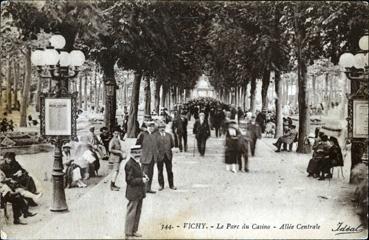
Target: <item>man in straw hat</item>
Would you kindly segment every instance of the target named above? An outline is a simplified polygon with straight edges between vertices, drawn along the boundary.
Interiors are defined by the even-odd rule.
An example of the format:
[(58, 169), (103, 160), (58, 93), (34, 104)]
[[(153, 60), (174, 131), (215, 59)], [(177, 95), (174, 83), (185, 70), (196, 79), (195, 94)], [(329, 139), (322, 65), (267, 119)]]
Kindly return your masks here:
[(141, 146), (137, 145), (130, 148), (130, 158), (126, 164), (125, 167), (126, 181), (127, 185), (126, 192), (126, 197), (128, 200), (126, 216), (125, 227), (125, 233), (126, 237), (141, 237), (141, 235), (137, 233), (141, 214), (143, 199), (146, 196), (145, 185), (149, 180), (147, 176), (143, 173), (140, 162), (141, 152)]

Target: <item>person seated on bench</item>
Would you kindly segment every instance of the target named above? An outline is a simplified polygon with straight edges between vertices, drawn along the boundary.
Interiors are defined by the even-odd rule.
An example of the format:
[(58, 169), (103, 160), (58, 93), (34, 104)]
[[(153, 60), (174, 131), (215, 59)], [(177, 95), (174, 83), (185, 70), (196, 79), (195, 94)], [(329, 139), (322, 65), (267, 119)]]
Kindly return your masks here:
[[(4, 155), (4, 160), (0, 166), (0, 170), (2, 170), (5, 174), (7, 178), (11, 178), (12, 179), (16, 182), (23, 188), (28, 191), (32, 193), (37, 194), (37, 189), (35, 183), (33, 179), (28, 173), (25, 169), (23, 169), (21, 165), (17, 162), (15, 158), (16, 154), (13, 152), (6, 152)], [(37, 205), (31, 198), (29, 202), (30, 206), (37, 206)]]
[(16, 224), (20, 224), (24, 225), (27, 224), (21, 221), (20, 220), (22, 213), (24, 218), (35, 216), (36, 214), (29, 211), (29, 208), (26, 201), (25, 200), (19, 193), (13, 191), (7, 184), (3, 183), (0, 182), (0, 193), (1, 197), (0, 202), (3, 205), (0, 207), (6, 207), (5, 203), (9, 202), (12, 204), (13, 216), (13, 223)]
[(99, 165), (97, 164), (98, 162), (96, 156), (93, 151), (93, 147), (91, 144), (87, 143), (81, 143), (77, 148), (75, 156), (75, 164), (77, 164), (81, 169), (82, 180), (86, 180), (90, 178), (90, 177), (94, 177), (97, 176), (97, 172)]
[(28, 191), (21, 187), (19, 183), (10, 178), (7, 178), (4, 172), (0, 170), (0, 183), (5, 184), (13, 191), (20, 194), (23, 197), (27, 200), (27, 203), (31, 198), (33, 202), (34, 201), (42, 196), (42, 193), (35, 194)]
[(82, 180), (81, 168), (74, 161), (71, 154), (71, 144), (67, 143), (68, 144), (63, 145), (62, 152), (65, 177), (65, 188), (80, 187), (80, 188), (87, 187), (87, 186)]
[(291, 127), (289, 131), (284, 135), (281, 137), (279, 137), (276, 143), (272, 143), (277, 147), (277, 150), (274, 152), (280, 152), (281, 147), (283, 143), (288, 144), (286, 145), (293, 143), (297, 135), (296, 127), (295, 125), (291, 125)]
[(333, 167), (340, 166), (340, 167), (344, 166), (342, 151), (336, 137), (331, 136), (329, 140), (330, 143), (332, 147), (330, 148), (330, 152), (329, 154), (332, 166)]
[(332, 146), (330, 142), (328, 141), (328, 137), (327, 135), (323, 135), (320, 142), (316, 148), (316, 157), (318, 161), (318, 169), (319, 179), (317, 180), (323, 180), (326, 178), (330, 178), (333, 176), (330, 172), (331, 166), (332, 166), (330, 156)]

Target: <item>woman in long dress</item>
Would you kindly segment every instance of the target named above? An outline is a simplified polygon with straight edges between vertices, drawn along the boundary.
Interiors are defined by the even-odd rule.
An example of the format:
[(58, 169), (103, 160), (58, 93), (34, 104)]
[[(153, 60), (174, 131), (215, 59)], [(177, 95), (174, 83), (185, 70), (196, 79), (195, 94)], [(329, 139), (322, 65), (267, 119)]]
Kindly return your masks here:
[(236, 165), (238, 161), (239, 151), (239, 141), (238, 139), (240, 135), (240, 131), (236, 128), (235, 121), (230, 121), (228, 125), (228, 128), (226, 133), (225, 146), (225, 157), (226, 169), (227, 171), (231, 171), (236, 174)]

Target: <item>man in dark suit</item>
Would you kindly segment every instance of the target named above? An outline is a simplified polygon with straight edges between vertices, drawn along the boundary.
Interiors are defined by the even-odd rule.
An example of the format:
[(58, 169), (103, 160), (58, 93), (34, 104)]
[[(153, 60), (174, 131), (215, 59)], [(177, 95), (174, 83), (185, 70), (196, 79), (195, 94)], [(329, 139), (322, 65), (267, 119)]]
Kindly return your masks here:
[[(175, 139), (177, 139), (178, 143), (178, 146), (181, 152), (182, 152), (184, 148), (185, 153), (187, 150), (187, 129), (188, 121), (185, 115), (185, 114), (182, 113), (181, 115), (178, 114), (174, 120), (173, 122), (172, 129)], [(182, 142), (182, 138), (183, 140), (183, 145)]]
[(149, 193), (156, 193), (151, 188), (154, 169), (155, 162), (157, 162), (158, 156), (157, 139), (158, 141), (158, 133), (155, 127), (155, 123), (153, 122), (149, 122), (146, 124), (148, 128), (147, 131), (141, 132), (137, 139), (136, 144), (142, 146), (142, 152), (141, 161), (143, 172), (149, 177), (149, 181), (146, 185), (146, 192)]
[(159, 191), (162, 191), (164, 188), (164, 182), (163, 171), (164, 163), (166, 168), (168, 181), (170, 189), (176, 190), (176, 188), (173, 183), (172, 161), (172, 149), (174, 145), (173, 140), (171, 134), (165, 132), (165, 124), (161, 123), (159, 126), (158, 146), (159, 154), (157, 163), (158, 173), (158, 181), (160, 186)]
[(250, 140), (251, 155), (253, 156), (255, 155), (255, 151), (257, 139), (260, 139), (261, 137), (261, 127), (257, 124), (255, 120), (256, 118), (257, 117), (253, 116), (252, 115), (251, 120), (247, 128)]
[(210, 128), (206, 119), (205, 120), (205, 115), (202, 111), (199, 115), (199, 119), (197, 120), (196, 121), (194, 125), (193, 132), (195, 135), (197, 141), (197, 145), (199, 152), (201, 156), (204, 156), (206, 148), (206, 142), (210, 135)]
[(143, 174), (140, 163), (141, 150), (140, 146), (136, 146), (132, 147), (130, 151), (130, 158), (125, 166), (125, 170), (127, 187), (126, 192), (126, 197), (128, 201), (125, 226), (125, 231), (126, 237), (141, 237), (141, 235), (137, 233), (138, 229), (141, 212), (143, 199), (146, 196), (145, 185), (149, 180), (147, 176)]
[(221, 131), (220, 129), (223, 124), (224, 124), (225, 116), (225, 115), (221, 108), (218, 108), (215, 112), (213, 118), (213, 125), (215, 129), (215, 135), (216, 137), (220, 137), (221, 135)]

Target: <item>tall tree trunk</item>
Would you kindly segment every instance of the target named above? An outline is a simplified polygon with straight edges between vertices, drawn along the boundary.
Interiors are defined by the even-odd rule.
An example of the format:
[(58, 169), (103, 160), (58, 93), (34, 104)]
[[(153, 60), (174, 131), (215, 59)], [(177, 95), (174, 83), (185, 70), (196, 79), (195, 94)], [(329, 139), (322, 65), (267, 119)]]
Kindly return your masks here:
[(171, 95), (172, 97), (171, 92), (172, 94), (171, 87), (168, 87), (168, 93), (167, 91), (168, 97), (167, 95), (168, 105), (167, 103), (168, 110), (171, 110), (171, 106), (172, 102), (171, 103), (172, 98)]
[(163, 83), (162, 88), (162, 93), (161, 102), (161, 106), (164, 107), (166, 106), (166, 98), (167, 92), (167, 88)]
[(173, 106), (177, 104), (177, 98), (176, 100), (177, 94), (177, 89), (178, 88), (174, 87), (173, 86), (171, 94), (172, 98), (172, 102)]
[(243, 96), (244, 94), (243, 101), (243, 107), (245, 111), (247, 108), (247, 96), (248, 98), (247, 90), (248, 82), (245, 82), (244, 87)]
[(82, 109), (83, 93), (82, 92), (82, 77), (80, 74), (79, 79), (79, 87), (78, 85), (79, 91), (78, 89), (79, 93), (79, 100), (78, 105), (79, 109)]
[(19, 107), (18, 92), (18, 85), (20, 74), (20, 67), (19, 63), (14, 61), (14, 68), (13, 66), (14, 72), (14, 77), (13, 86), (14, 90), (13, 99), (13, 109), (19, 111)]
[(8, 64), (8, 75), (7, 79), (6, 94), (6, 111), (9, 113), (11, 113), (12, 103), (12, 96), (11, 92), (12, 84), (12, 62), (10, 58), (9, 57), (7, 62)]
[(309, 133), (310, 123), (310, 114), (308, 102), (307, 85), (307, 68), (305, 60), (303, 57), (302, 48), (302, 40), (305, 35), (305, 29), (299, 27), (298, 36), (297, 34), (298, 42), (297, 48), (298, 76), (298, 83), (299, 89), (298, 93), (299, 107), (299, 130), (298, 143), (297, 152), (302, 153), (307, 153), (304, 142)]
[(313, 92), (312, 95), (312, 103), (314, 107), (315, 107), (317, 103), (316, 98), (316, 76), (314, 73), (312, 76), (312, 89), (313, 87), (312, 92)]
[(87, 105), (88, 107), (88, 92), (87, 94), (88, 84), (89, 80), (87, 74), (85, 74), (84, 89), (84, 111), (87, 111), (88, 110)]
[(294, 104), (293, 104), (296, 108), (299, 104), (299, 96), (298, 98), (299, 94), (299, 83), (298, 79), (299, 78), (295, 79), (295, 93), (294, 97), (295, 96), (294, 100)]
[(283, 104), (287, 104), (285, 105), (289, 104), (289, 81), (288, 83), (289, 79), (287, 78), (282, 82), (284, 82), (285, 90), (285, 94), (284, 92), (285, 98), (285, 103)]
[(150, 78), (148, 77), (143, 78), (145, 79), (144, 96), (145, 105), (144, 112), (145, 115), (151, 115), (151, 93), (150, 82)]
[(275, 86), (276, 98), (275, 102), (276, 114), (276, 127), (275, 136), (273, 137), (277, 138), (283, 135), (283, 130), (282, 111), (282, 98), (283, 98), (282, 94), (283, 80), (280, 76), (280, 72), (279, 71), (275, 71)]
[(112, 133), (116, 125), (116, 83), (114, 71), (114, 63), (112, 62), (106, 62), (102, 65), (103, 77), (104, 87), (104, 91), (103, 95), (105, 99), (104, 119), (105, 125), (107, 128), (109, 133)]
[(31, 49), (28, 47), (25, 51), (25, 80), (24, 78), (22, 97), (20, 115), (20, 127), (26, 127), (27, 125), (27, 111), (29, 100), (29, 96), (31, 81), (32, 74), (31, 57)]
[(100, 81), (98, 86), (97, 95), (97, 99), (95, 107), (96, 105), (96, 111), (97, 113), (100, 107), (101, 90), (102, 86), (102, 82)]
[[(2, 108), (3, 104), (3, 92), (2, 87), (0, 87), (0, 105)], [(3, 85), (4, 79), (2, 74), (0, 69), (0, 86), (4, 86)], [(0, 109), (2, 109), (1, 107)]]
[(325, 95), (324, 95), (326, 106), (325, 111), (327, 115), (329, 108), (330, 110), (329, 93), (328, 95), (329, 89), (329, 73), (327, 72), (325, 76)]
[(135, 72), (132, 90), (131, 101), (129, 113), (127, 131), (127, 136), (130, 138), (136, 138), (138, 134), (136, 130), (136, 124), (138, 111), (139, 99), (139, 94), (140, 86), (142, 75), (141, 73)]
[(40, 97), (42, 85), (42, 81), (41, 77), (38, 76), (37, 79), (37, 87), (34, 101), (35, 103), (35, 108), (36, 112), (40, 112)]
[(251, 97), (250, 102), (250, 109), (253, 115), (254, 113), (255, 115), (255, 105), (256, 89), (256, 79), (254, 78), (252, 79), (251, 80), (251, 86), (250, 93)]
[(263, 73), (262, 82), (261, 96), (262, 100), (262, 112), (267, 112), (268, 108), (268, 99), (267, 94), (268, 96), (268, 91), (270, 80), (270, 71), (269, 69), (265, 69)]
[(155, 102), (155, 110), (157, 114), (159, 114), (160, 108), (160, 89), (161, 85), (159, 81), (157, 79), (155, 82), (155, 96), (154, 94)]
[(97, 68), (96, 66), (95, 82), (94, 83), (94, 101), (95, 111), (96, 113), (99, 107), (99, 92), (97, 88), (97, 74), (98, 76), (97, 71), (98, 73)]
[(127, 93), (128, 87), (127, 80), (128, 82), (128, 77), (126, 78), (125, 79), (123, 93), (123, 103), (124, 107), (126, 107), (128, 103), (127, 100)]

